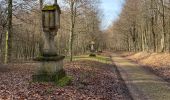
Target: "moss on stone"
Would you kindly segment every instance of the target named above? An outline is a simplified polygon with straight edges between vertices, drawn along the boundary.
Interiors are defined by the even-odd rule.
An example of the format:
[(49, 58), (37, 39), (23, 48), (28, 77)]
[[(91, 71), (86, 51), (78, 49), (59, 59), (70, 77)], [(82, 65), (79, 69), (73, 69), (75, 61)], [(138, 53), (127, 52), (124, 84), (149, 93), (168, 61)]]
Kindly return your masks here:
[(38, 61), (57, 61), (62, 60), (66, 57), (64, 56), (41, 56), (37, 57), (33, 60)]
[(66, 74), (64, 70), (60, 70), (56, 75), (55, 80), (53, 81), (58, 81), (59, 80), (66, 76)]
[(58, 71), (58, 72), (54, 74), (50, 74), (46, 72), (36, 75), (34, 75), (32, 76), (33, 82), (56, 82), (63, 78), (64, 77), (66, 77), (66, 74), (64, 70), (62, 70)]
[(88, 56), (92, 57), (96, 57), (96, 54), (93, 53)]
[(59, 14), (60, 13), (61, 15), (61, 10), (59, 6), (60, 5), (45, 5), (42, 10), (45, 11), (52, 11), (57, 10)]
[(41, 56), (46, 57), (53, 57), (60, 56), (57, 54), (50, 53), (52, 54), (48, 53), (42, 53)]
[(33, 82), (53, 82), (58, 86), (63, 87), (70, 84), (72, 80), (72, 77), (68, 76), (66, 76), (66, 74), (64, 70), (61, 70), (55, 74), (53, 74), (51, 75), (46, 73), (38, 75), (34, 75), (32, 76), (33, 80)]
[(54, 80), (56, 76), (57, 75), (52, 75), (44, 74), (41, 74), (37, 75), (33, 75), (32, 78), (33, 78), (33, 82), (50, 82), (54, 81)]
[(46, 10), (56, 10), (57, 8), (57, 6), (55, 5), (45, 5), (43, 8), (44, 12)]
[(72, 77), (66, 76), (64, 77), (58, 81), (56, 82), (57, 86), (63, 87), (69, 85), (71, 83), (72, 79)]

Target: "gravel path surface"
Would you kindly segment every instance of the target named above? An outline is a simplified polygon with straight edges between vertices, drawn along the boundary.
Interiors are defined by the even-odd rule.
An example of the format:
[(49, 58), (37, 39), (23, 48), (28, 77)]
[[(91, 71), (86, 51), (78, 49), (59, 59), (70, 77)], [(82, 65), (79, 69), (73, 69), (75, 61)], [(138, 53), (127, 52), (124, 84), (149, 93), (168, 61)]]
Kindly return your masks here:
[(124, 79), (127, 86), (131, 94), (134, 99), (135, 100), (170, 100), (170, 84), (166, 82), (162, 79), (159, 77), (148, 71), (144, 68), (137, 64), (133, 63), (126, 59), (119, 56), (119, 55), (114, 54), (113, 53), (112, 58), (114, 62), (121, 74), (123, 79)]

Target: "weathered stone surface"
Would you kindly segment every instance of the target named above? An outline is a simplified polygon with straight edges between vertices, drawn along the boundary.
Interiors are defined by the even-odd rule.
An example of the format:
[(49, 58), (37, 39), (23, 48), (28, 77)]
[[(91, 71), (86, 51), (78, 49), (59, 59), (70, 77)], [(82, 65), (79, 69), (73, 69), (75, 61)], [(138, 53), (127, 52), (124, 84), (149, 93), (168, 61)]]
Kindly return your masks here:
[(57, 33), (55, 32), (44, 32), (44, 41), (43, 54), (47, 54), (52, 55), (56, 54), (56, 49), (55, 45), (54, 38)]
[[(63, 69), (63, 63), (64, 57), (62, 56), (57, 56), (59, 57), (53, 57), (54, 59), (53, 59), (49, 57), (42, 57), (42, 58), (40, 57), (38, 61), (39, 61), (39, 64), (37, 68), (37, 73), (36, 71), (35, 75), (33, 75), (33, 81), (51, 81), (56, 82), (62, 78), (66, 76), (66, 74), (64, 70)], [(49, 60), (44, 60), (47, 59)], [(54, 58), (58, 58), (56, 59)]]
[(39, 57), (36, 59), (38, 62), (38, 66), (36, 70), (36, 73), (41, 74), (45, 73), (50, 74), (56, 73), (57, 72), (63, 69), (63, 64), (64, 56), (57, 56), (55, 57)]
[(63, 60), (58, 60), (60, 61), (44, 61), (40, 62), (38, 69), (37, 68), (38, 73), (45, 73), (43, 72), (50, 74), (52, 74), (58, 72), (58, 71), (63, 69)]
[(32, 79), (33, 77), (33, 81), (40, 82), (53, 82), (58, 83), (58, 81), (67, 76), (66, 75), (66, 74), (64, 70), (62, 69), (63, 70), (59, 70), (58, 72), (51, 74), (45, 73), (41, 73), (33, 75)]
[(37, 72), (34, 76), (33, 74), (33, 80), (36, 81), (53, 81), (55, 82), (59, 80), (64, 77), (65, 77), (65, 71), (63, 69), (63, 64), (64, 56), (58, 56), (56, 52), (56, 49), (54, 39), (57, 34), (59, 27), (60, 18), (59, 18), (61, 13), (60, 8), (57, 4), (53, 5), (45, 6), (42, 10), (42, 21), (44, 34), (43, 36), (44, 42), (43, 51), (40, 57), (38, 57), (35, 59), (34, 60), (39, 62), (39, 66), (37, 68)]

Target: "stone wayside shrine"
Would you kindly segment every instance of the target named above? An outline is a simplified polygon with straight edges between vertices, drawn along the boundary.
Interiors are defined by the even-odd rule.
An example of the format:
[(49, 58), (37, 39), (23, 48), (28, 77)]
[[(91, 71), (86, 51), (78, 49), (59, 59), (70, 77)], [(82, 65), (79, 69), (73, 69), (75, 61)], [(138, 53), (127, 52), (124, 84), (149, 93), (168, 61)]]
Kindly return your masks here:
[(95, 43), (96, 42), (92, 41), (90, 43), (90, 55), (88, 56), (92, 57), (96, 57), (95, 50), (95, 46), (94, 48)]
[(45, 5), (42, 10), (42, 19), (43, 33), (44, 45), (42, 54), (39, 57), (35, 58), (35, 61), (38, 61), (40, 65), (38, 66), (37, 71), (35, 75), (33, 75), (33, 81), (48, 82), (54, 82), (58, 84), (59, 83), (65, 84), (66, 83), (70, 80), (66, 75), (65, 71), (63, 69), (63, 61), (65, 57), (57, 54), (56, 51), (56, 49), (54, 39), (57, 34), (57, 32), (60, 27), (60, 17), (61, 11), (59, 6), (56, 1), (54, 5)]

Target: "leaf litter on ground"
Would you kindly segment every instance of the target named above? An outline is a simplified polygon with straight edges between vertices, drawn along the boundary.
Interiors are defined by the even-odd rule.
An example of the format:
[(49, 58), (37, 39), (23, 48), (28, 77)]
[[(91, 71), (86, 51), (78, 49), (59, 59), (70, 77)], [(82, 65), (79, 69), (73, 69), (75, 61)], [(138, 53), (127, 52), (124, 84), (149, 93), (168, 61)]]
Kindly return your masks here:
[(32, 82), (32, 76), (35, 72), (35, 68), (39, 65), (35, 63), (25, 64), (12, 64), (5, 67), (5, 71), (0, 71), (0, 100), (54, 100), (132, 100), (129, 98), (131, 98), (127, 89), (124, 83), (120, 78), (120, 77), (116, 71), (115, 67), (114, 65), (97, 62), (96, 61), (82, 60), (84, 61), (79, 61), (69, 62), (65, 63), (64, 68), (67, 74), (73, 78), (72, 83), (68, 86), (62, 87), (58, 87), (53, 83), (44, 83)]

